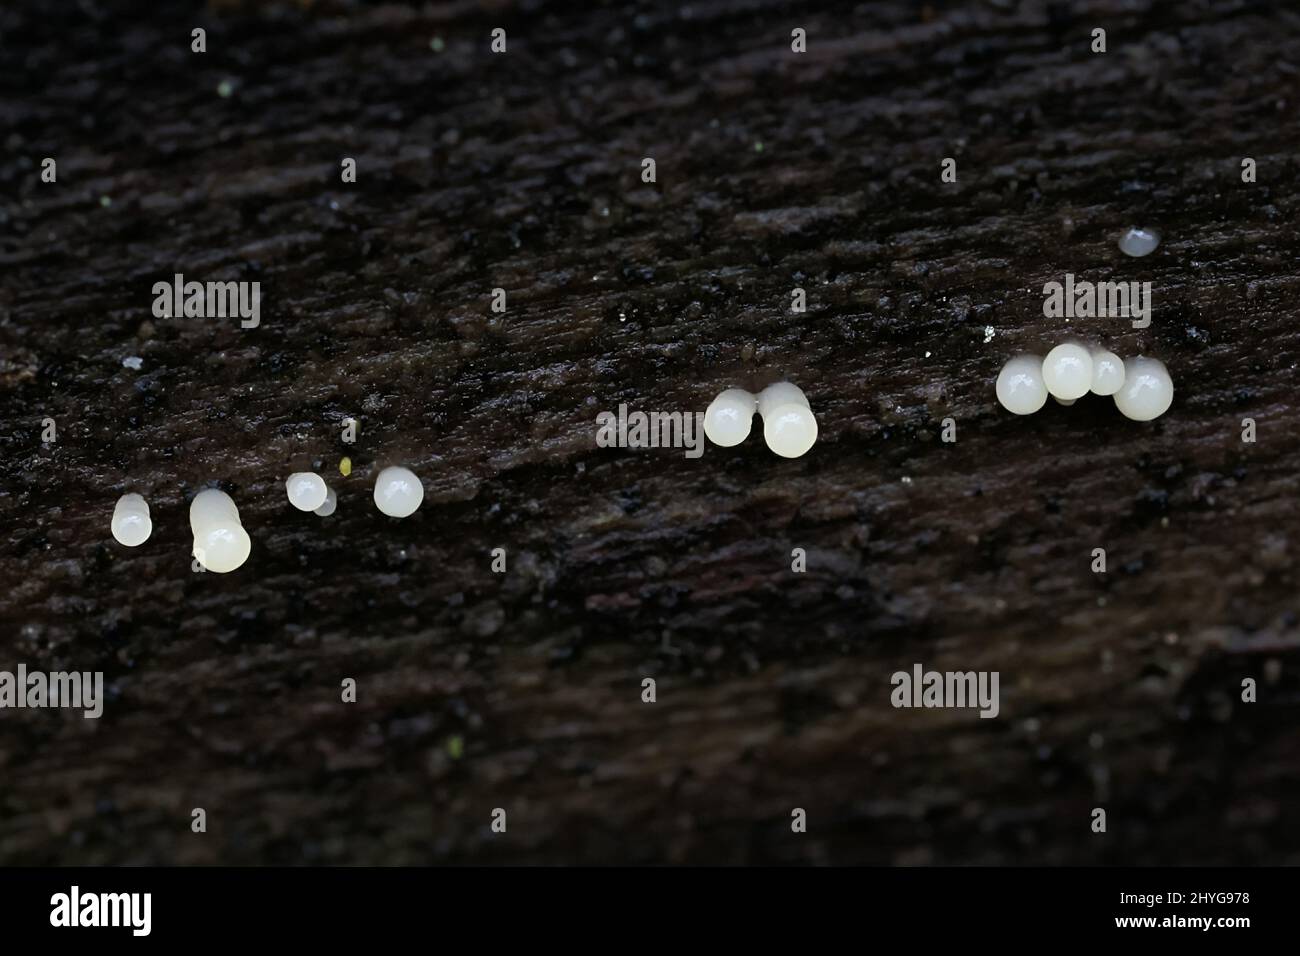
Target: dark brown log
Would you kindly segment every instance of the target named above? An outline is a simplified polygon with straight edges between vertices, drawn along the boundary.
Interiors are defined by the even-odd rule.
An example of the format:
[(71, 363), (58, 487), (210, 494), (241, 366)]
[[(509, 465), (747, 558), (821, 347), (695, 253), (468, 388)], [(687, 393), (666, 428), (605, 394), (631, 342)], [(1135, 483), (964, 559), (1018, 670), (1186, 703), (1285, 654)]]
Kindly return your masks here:
[[(4, 203), (0, 250), (0, 668), (104, 670), (111, 694), (98, 722), (60, 711), (0, 711), (0, 861), (7, 864), (565, 862), (1300, 863), (1296, 495), (1300, 480), (1297, 194), (1300, 18), (1282, 5), (1242, 2), (859, 4), (818, 12), (771, 2), (709, 1), (576, 11), (565, 5), (213, 4), (201, 18), (138, 1), (57, 18), (33, 1), (0, 10)], [(597, 449), (595, 415), (605, 409), (702, 410), (720, 389), (784, 379), (804, 387), (821, 424), (820, 442), (801, 460), (778, 460), (760, 438), (689, 461), (678, 451)], [(1165, 359), (1178, 388), (1173, 409), (1155, 424), (1132, 423), (1095, 397), (1019, 420), (996, 406), (992, 382), (1010, 354), (1051, 345), (1067, 331)], [(214, 482), (234, 495), (255, 545), (247, 566), (226, 576), (191, 571), (187, 500)], [(1001, 673), (1001, 714), (892, 708), (889, 676), (913, 665)], [(1041, 287), (1064, 275), (1154, 283), (1154, 321), (1043, 319)], [(151, 317), (152, 284), (174, 275), (262, 282), (262, 322)], [(384, 518), (369, 499), (376, 471), (403, 462), (425, 479), (425, 505), (407, 521)], [(156, 531), (134, 552), (109, 537), (113, 501), (133, 489), (149, 498)], [(340, 493), (332, 519), (289, 509), (283, 478), (316, 467)], [(1130, 224), (1155, 225), (1165, 238), (1150, 258), (1124, 258), (1115, 239)], [(506, 55), (488, 52), (494, 26), (509, 31)], [(339, 439), (346, 416), (362, 422), (357, 445)], [(488, 830), (494, 807), (509, 810), (508, 834)], [(808, 313), (789, 313), (793, 287), (808, 290)], [(207, 809), (208, 833), (190, 833), (192, 807)], [(1108, 833), (1091, 833), (1091, 808), (1107, 808)], [(1107, 29), (1108, 53), (1089, 52), (1092, 28)], [(58, 159), (57, 184), (39, 181), (44, 156)], [(957, 159), (958, 183), (939, 182), (942, 158)], [(340, 182), (341, 158), (357, 159), (358, 183)], [(190, 29), (203, 26), (209, 52), (190, 53)], [(489, 311), (492, 288), (508, 290), (508, 313)], [(508, 574), (490, 572), (494, 547), (508, 549)], [(808, 53), (790, 52), (792, 28), (808, 30)], [(809, 833), (791, 833), (793, 807), (807, 809)], [(807, 549), (808, 573), (790, 572), (793, 547)], [(1242, 678), (1258, 680), (1258, 703), (1241, 702)], [(642, 678), (658, 680), (658, 702), (641, 703)], [(340, 703), (345, 677), (359, 682), (358, 703)], [(1089, 570), (1095, 547), (1107, 549), (1108, 574)], [(1242, 183), (1241, 158), (1258, 161), (1258, 182)], [(641, 182), (641, 158), (656, 159), (658, 182)], [(943, 417), (956, 420), (957, 443), (938, 440)]]

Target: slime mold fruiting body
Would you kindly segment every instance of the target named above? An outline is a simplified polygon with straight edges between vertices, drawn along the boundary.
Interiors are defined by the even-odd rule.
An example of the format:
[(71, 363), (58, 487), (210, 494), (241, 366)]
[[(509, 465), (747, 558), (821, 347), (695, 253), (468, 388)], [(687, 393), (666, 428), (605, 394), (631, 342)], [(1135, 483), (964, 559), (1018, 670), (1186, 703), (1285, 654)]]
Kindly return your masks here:
[(721, 447), (731, 447), (742, 443), (750, 434), (753, 417), (757, 409), (757, 399), (751, 392), (737, 388), (731, 388), (720, 393), (709, 406), (704, 415), (704, 432), (711, 442)]
[(219, 573), (226, 573), (237, 569), (246, 561), (251, 551), (251, 542), (241, 523), (238, 510), (230, 496), (217, 489), (207, 489), (195, 496), (190, 505), (190, 523), (194, 538), (193, 554), (205, 569)]
[(314, 511), (323, 505), (328, 495), (328, 489), (324, 481), (319, 475), (312, 473), (295, 473), (290, 475), (286, 482), (286, 488), (289, 501), (297, 509), (308, 512)]
[(141, 495), (129, 492), (118, 499), (111, 522), (111, 530), (115, 539), (124, 546), (133, 547), (141, 545), (150, 537), (152, 526), (149, 506)]
[(758, 411), (764, 422), (764, 438), (769, 448), (778, 455), (788, 458), (797, 458), (806, 453), (816, 441), (818, 434), (818, 426), (804, 393), (796, 386), (788, 382), (781, 382), (769, 386), (760, 393), (757, 400)]
[(374, 500), (378, 509), (383, 513), (393, 517), (404, 518), (414, 513), (419, 507), (423, 499), (423, 487), (418, 477), (407, 468), (396, 466), (384, 468), (377, 477), (374, 489)]
[(1161, 360), (1139, 356), (1125, 361), (1125, 379), (1123, 387), (1114, 393), (1115, 404), (1122, 414), (1135, 421), (1150, 421), (1165, 413), (1172, 403), (1173, 391), (1172, 378)]
[(1006, 363), (1000, 372), (995, 387), (997, 398), (1004, 408), (1016, 415), (1027, 415), (1039, 411), (1047, 401), (1048, 391), (1043, 379), (1043, 360), (1037, 356), (1025, 354), (1014, 357)]

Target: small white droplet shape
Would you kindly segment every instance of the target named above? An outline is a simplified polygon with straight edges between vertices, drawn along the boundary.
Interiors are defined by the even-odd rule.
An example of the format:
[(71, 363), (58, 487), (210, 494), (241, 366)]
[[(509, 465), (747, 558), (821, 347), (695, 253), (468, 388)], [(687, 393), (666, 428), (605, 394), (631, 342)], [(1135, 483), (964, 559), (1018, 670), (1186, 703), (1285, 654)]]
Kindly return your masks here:
[(194, 538), (193, 554), (207, 570), (219, 573), (226, 573), (241, 567), (251, 553), (251, 541), (241, 525), (238, 510), (230, 496), (217, 489), (207, 489), (195, 496), (190, 505), (190, 523)]
[(818, 426), (804, 393), (791, 382), (779, 382), (771, 385), (761, 391), (757, 398), (758, 411), (764, 422), (764, 439), (770, 450), (784, 458), (797, 458), (806, 453), (816, 441), (818, 434)]
[(123, 367), (133, 370), (140, 370), (142, 367), (143, 359), (138, 356), (128, 356), (123, 359), (122, 362)]
[(1092, 351), (1093, 375), (1090, 390), (1095, 394), (1102, 396), (1114, 395), (1125, 383), (1125, 369), (1123, 361), (1115, 353), (1101, 349), (1096, 349)]
[(734, 388), (725, 390), (716, 397), (705, 412), (704, 421), (705, 434), (713, 444), (723, 447), (731, 447), (742, 443), (750, 434), (753, 417), (757, 409), (757, 399), (753, 394), (743, 389)]
[(141, 494), (129, 493), (120, 497), (116, 503), (111, 523), (112, 534), (117, 541), (126, 547), (136, 547), (144, 543), (151, 536), (152, 526), (149, 506)]
[(1000, 372), (995, 387), (997, 398), (1004, 408), (1016, 415), (1027, 415), (1039, 411), (1047, 401), (1048, 391), (1043, 379), (1043, 360), (1037, 356), (1027, 354), (1014, 357), (1006, 363)]
[(1150, 421), (1165, 413), (1171, 405), (1173, 396), (1172, 378), (1161, 360), (1139, 356), (1125, 361), (1125, 383), (1113, 396), (1116, 406), (1123, 415), (1135, 421)]
[(326, 500), (318, 507), (314, 509), (314, 513), (323, 517), (327, 517), (331, 515), (335, 512), (337, 504), (337, 497), (335, 492), (332, 488), (328, 490)]
[(289, 501), (297, 509), (309, 512), (319, 508), (327, 499), (328, 489), (323, 479), (315, 473), (295, 473), (290, 475), (286, 482), (286, 488)]
[(1043, 382), (1049, 393), (1056, 398), (1073, 401), (1087, 394), (1092, 382), (1093, 370), (1091, 357), (1087, 349), (1077, 343), (1064, 343), (1053, 348), (1043, 360), (1042, 371)]
[(404, 518), (415, 512), (422, 502), (424, 493), (420, 480), (414, 473), (404, 467), (392, 466), (382, 470), (377, 477), (374, 490), (374, 498), (377, 508), (383, 513), (393, 517)]
[(1160, 236), (1155, 230), (1137, 227), (1131, 227), (1121, 235), (1118, 244), (1121, 251), (1132, 257), (1142, 257), (1148, 255), (1156, 249), (1160, 241)]

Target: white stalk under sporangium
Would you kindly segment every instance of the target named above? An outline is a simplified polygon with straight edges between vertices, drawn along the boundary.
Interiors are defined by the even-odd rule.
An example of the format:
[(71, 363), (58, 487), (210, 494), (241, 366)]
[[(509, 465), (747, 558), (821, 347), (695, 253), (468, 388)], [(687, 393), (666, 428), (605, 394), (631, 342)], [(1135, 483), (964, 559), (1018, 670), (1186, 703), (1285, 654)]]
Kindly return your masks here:
[(237, 569), (246, 561), (251, 551), (251, 542), (240, 521), (238, 510), (230, 496), (217, 489), (207, 489), (195, 496), (190, 505), (190, 522), (194, 540), (193, 553), (203, 567), (210, 571), (224, 573)]

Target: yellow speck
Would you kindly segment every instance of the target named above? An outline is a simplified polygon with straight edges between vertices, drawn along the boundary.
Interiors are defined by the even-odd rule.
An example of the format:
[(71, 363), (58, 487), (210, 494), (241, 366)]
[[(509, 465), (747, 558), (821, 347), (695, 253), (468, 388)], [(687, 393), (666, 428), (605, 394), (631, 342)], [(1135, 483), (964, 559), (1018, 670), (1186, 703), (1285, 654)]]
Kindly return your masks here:
[(754, 143), (754, 151), (758, 153), (763, 152), (764, 148), (764, 144), (760, 141)]
[(459, 736), (454, 736), (448, 739), (446, 746), (447, 751), (452, 760), (459, 760), (463, 755), (464, 748), (463, 739)]
[(339, 470), (342, 476), (346, 477), (350, 475), (352, 469), (352, 465), (350, 457), (343, 457), (339, 463)]
[(220, 97), (224, 98), (228, 98), (234, 93), (234, 84), (228, 80), (222, 80), (217, 87), (217, 92)]
[(106, 208), (110, 207), (112, 203), (112, 198), (106, 195), (102, 195), (99, 200), (101, 207)]

